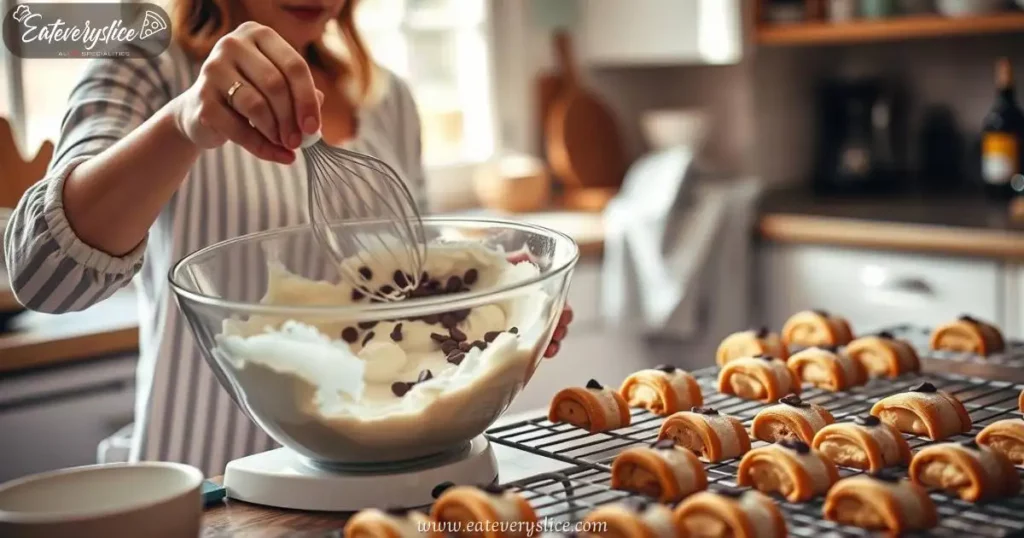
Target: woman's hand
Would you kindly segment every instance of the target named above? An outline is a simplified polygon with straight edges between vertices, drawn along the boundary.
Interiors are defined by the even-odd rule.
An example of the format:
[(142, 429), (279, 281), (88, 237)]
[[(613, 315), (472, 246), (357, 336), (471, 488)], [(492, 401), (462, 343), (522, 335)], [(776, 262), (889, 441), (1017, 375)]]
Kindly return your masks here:
[(567, 304), (564, 308), (560, 316), (555, 330), (552, 339), (547, 348), (544, 357), (549, 358), (554, 357), (560, 350), (560, 345), (562, 341), (568, 333), (568, 327), (571, 323), (573, 319), (573, 309)]
[(321, 127), (320, 102), (322, 95), (315, 87), (311, 72), (304, 58), (270, 28), (251, 22), (246, 22), (219, 40), (202, 66), (199, 77), (191, 88), (174, 100), (176, 122), (180, 131), (197, 146), (204, 149), (217, 147), (231, 140), (259, 158), (289, 164), (295, 159), (294, 150), (300, 146), (304, 134), (313, 134)]

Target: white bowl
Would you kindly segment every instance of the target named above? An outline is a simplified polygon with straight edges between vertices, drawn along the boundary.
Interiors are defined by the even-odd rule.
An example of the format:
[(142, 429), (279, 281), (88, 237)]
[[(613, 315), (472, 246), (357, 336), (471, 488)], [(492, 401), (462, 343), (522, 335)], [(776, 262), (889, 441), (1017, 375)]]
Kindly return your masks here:
[(199, 534), (202, 510), (201, 487), (204, 477), (197, 468), (177, 463), (146, 462), (133, 464), (112, 464), (77, 467), (23, 477), (0, 485), (0, 536), (8, 538), (103, 538), (125, 536), (135, 536), (151, 538), (195, 538)]
[(649, 111), (643, 114), (641, 120), (641, 125), (645, 138), (652, 149), (664, 149), (674, 147), (685, 147), (698, 148), (703, 142), (706, 134), (707, 114), (699, 109), (666, 109)]
[(937, 0), (936, 5), (938, 12), (943, 15), (951, 17), (957, 17), (972, 16), (995, 13), (1008, 7), (1006, 0)]

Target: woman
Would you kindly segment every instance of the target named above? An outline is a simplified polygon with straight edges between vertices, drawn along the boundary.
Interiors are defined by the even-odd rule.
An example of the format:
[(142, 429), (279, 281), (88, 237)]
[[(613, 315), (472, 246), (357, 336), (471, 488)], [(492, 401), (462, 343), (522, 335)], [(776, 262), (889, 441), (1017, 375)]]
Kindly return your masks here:
[[(356, 0), (179, 0), (172, 11), (174, 38), (171, 48), (155, 60), (96, 60), (72, 92), (50, 173), (25, 193), (8, 225), (4, 246), (15, 295), (30, 309), (55, 313), (80, 310), (99, 302), (140, 275), (140, 357), (131, 458), (179, 461), (196, 465), (210, 475), (222, 474), (226, 461), (274, 447), (274, 443), (236, 408), (204, 362), (171, 296), (166, 276), (173, 262), (192, 251), (237, 235), (306, 222), (306, 177), (301, 161), (292, 166), (303, 135), (321, 131), (326, 142), (376, 156), (392, 165), (422, 202), (424, 192), (419, 119), (410, 91), (402, 81), (372, 63), (353, 21)], [(337, 21), (347, 55), (338, 56), (323, 44), (330, 21)], [(546, 355), (555, 354), (572, 314), (567, 310)]]

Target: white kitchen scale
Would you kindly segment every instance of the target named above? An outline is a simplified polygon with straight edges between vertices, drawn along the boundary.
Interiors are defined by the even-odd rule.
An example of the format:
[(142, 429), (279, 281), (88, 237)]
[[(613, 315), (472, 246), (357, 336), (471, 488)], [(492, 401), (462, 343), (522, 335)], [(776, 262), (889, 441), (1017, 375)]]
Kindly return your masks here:
[(351, 512), (372, 507), (417, 508), (431, 505), (435, 499), (433, 493), (436, 487), (443, 483), (482, 485), (494, 482), (497, 478), (497, 462), (490, 442), (482, 435), (456, 449), (442, 454), (405, 462), (327, 466), (313, 462), (287, 448), (281, 448), (233, 460), (226, 466), (223, 485), (229, 498), (266, 506), (310, 511)]

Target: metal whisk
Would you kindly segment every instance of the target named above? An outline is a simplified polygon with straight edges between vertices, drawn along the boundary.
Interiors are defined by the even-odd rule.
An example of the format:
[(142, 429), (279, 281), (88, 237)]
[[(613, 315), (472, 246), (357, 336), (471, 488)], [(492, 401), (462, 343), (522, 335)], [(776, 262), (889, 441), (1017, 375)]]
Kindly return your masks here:
[[(399, 299), (418, 287), (426, 254), (426, 244), (421, 216), (409, 189), (391, 166), (377, 158), (326, 144), (319, 134), (308, 136), (300, 146), (307, 165), (308, 193), (308, 207), (313, 230), (319, 244), (335, 261), (343, 278), (367, 296), (378, 301), (391, 301)], [(382, 286), (369, 286), (367, 272), (369, 267), (388, 270), (389, 283)], [(338, 223), (360, 221), (365, 223), (356, 234), (348, 231)]]

